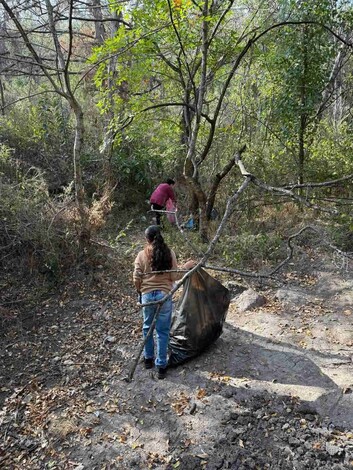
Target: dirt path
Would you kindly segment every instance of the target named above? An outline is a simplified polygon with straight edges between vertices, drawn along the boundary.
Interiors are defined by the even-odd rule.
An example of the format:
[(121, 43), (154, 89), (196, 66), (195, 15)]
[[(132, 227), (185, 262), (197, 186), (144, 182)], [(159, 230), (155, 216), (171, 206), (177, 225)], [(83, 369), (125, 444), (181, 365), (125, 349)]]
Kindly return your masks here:
[[(245, 346), (243, 356), (249, 370), (254, 372), (251, 377), (259, 388), (259, 379), (270, 383), (264, 386), (267, 390), (286, 395), (291, 394), (309, 402), (320, 415), (327, 418), (336, 425), (349, 428), (353, 428), (353, 310), (353, 280), (350, 273), (318, 271), (310, 279), (311, 287), (294, 286), (273, 292), (272, 303), (259, 310), (240, 314), (231, 308), (228, 315), (228, 323), (237, 327)], [(263, 363), (265, 367), (258, 367), (259, 361)], [(252, 340), (246, 341), (248, 335)]]
[[(353, 279), (349, 270), (338, 270), (332, 265), (320, 266), (310, 276), (289, 272), (290, 287), (265, 291), (266, 306), (241, 313), (235, 303), (231, 304), (222, 337), (203, 354), (185, 365), (169, 370), (166, 380), (157, 380), (154, 371), (147, 371), (139, 364), (132, 382), (128, 384), (123, 380), (140, 338), (140, 319), (130, 285), (108, 273), (99, 272), (91, 279), (76, 280), (57, 297), (46, 301), (32, 312), (31, 329), (17, 322), (7, 324), (2, 344), (2, 396), (6, 399), (1, 416), (0, 467), (11, 469), (186, 469), (334, 469), (353, 468), (353, 368), (352, 357)], [(17, 378), (24, 354), (28, 360)]]

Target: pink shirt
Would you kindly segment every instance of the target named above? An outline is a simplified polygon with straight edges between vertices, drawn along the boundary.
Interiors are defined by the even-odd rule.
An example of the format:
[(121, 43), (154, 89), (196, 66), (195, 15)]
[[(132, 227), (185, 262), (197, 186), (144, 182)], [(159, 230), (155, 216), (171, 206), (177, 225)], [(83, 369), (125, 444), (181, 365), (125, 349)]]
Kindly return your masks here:
[(175, 202), (175, 197), (174, 192), (171, 186), (167, 183), (162, 183), (154, 190), (150, 198), (150, 203), (154, 203), (159, 205), (161, 206), (165, 206), (167, 200), (170, 199), (174, 202)]

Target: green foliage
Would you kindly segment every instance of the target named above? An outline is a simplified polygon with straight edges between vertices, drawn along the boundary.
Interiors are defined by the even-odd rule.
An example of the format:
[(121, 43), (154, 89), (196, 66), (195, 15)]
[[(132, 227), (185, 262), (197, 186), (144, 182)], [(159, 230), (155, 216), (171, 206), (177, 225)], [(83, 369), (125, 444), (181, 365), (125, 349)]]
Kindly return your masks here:
[(321, 99), (323, 89), (328, 80), (333, 59), (334, 43), (330, 38), (327, 32), (316, 26), (303, 25), (289, 28), (284, 28), (276, 33), (265, 56), (264, 71), (268, 76), (268, 89), (265, 88), (267, 99), (266, 107), (272, 110), (272, 123), (285, 141), (292, 142), (297, 148), (299, 129), (303, 122), (306, 129), (316, 112)]
[(244, 231), (234, 236), (227, 236), (223, 237), (217, 251), (221, 256), (227, 266), (239, 269), (263, 268), (269, 262), (276, 263), (283, 255), (283, 241), (278, 234), (274, 233), (269, 234), (265, 233), (261, 233), (255, 234), (251, 232)]
[(352, 157), (353, 151), (353, 138), (351, 125), (346, 122), (342, 122), (336, 129), (329, 120), (324, 120), (321, 124), (316, 134), (312, 145), (308, 171), (308, 178), (312, 180), (320, 181), (339, 178), (343, 175), (353, 173), (353, 161)]
[(68, 109), (64, 106), (61, 99), (55, 96), (50, 98), (47, 94), (46, 97), (29, 104), (24, 102), (11, 110), (6, 116), (1, 117), (1, 126), (0, 137), (11, 142), (12, 146), (27, 152), (30, 148), (48, 153), (52, 153), (67, 152), (70, 141), (70, 137), (72, 130), (68, 113)]
[[(229, 159), (240, 142), (247, 142), (248, 151), (245, 157), (258, 176), (266, 178), (272, 183), (295, 182), (298, 176), (299, 131), (303, 132), (307, 176), (311, 176), (314, 168), (310, 158), (311, 133), (315, 133), (315, 116), (330, 73), (337, 48), (334, 38), (322, 25), (335, 27), (340, 19), (339, 12), (329, 0), (318, 3), (288, 0), (280, 3), (278, 11), (259, 13), (256, 4), (247, 5), (248, 11), (235, 23), (234, 12), (230, 10), (210, 43), (207, 58), (207, 72), (212, 78), (207, 85), (203, 110), (212, 116), (225, 80), (233, 63), (244, 48), (246, 40), (240, 41), (240, 32), (248, 27), (263, 30), (279, 21), (313, 21), (317, 24), (284, 26), (267, 33), (250, 51), (234, 76), (224, 101), (208, 156), (198, 168), (200, 180), (207, 191), (211, 175), (216, 174)], [(186, 151), (186, 131), (181, 103), (187, 98), (194, 104), (201, 77), (200, 50), (202, 43), (203, 16), (199, 7), (193, 1), (171, 2), (159, 2), (148, 0), (124, 11), (133, 25), (131, 29), (121, 27), (114, 38), (107, 40), (104, 45), (96, 49), (90, 61), (100, 63), (95, 79), (100, 95), (99, 105), (102, 111), (112, 110), (110, 96), (114, 92), (113, 110), (115, 117), (114, 125), (117, 130), (129, 115), (134, 117), (126, 136), (121, 136), (115, 158), (118, 171), (128, 180), (127, 175), (136, 174), (132, 181), (140, 181), (144, 172), (154, 175), (144, 161), (154, 162), (161, 173), (169, 172), (172, 167), (182, 170)], [(226, 4), (221, 3), (214, 6), (206, 20), (211, 32), (222, 16)], [(208, 136), (210, 124), (202, 119), (196, 153), (201, 152)], [(108, 58), (117, 55), (116, 79), (112, 89), (106, 87), (107, 79), (112, 77)]]
[[(211, 127), (210, 121), (202, 117), (194, 154), (197, 165), (193, 168), (204, 191), (208, 191), (212, 180), (232, 158), (236, 150), (246, 142), (245, 165), (253, 173), (270, 184), (279, 185), (296, 182), (298, 174), (299, 135), (302, 131), (305, 162), (305, 179), (315, 181), (338, 177), (353, 170), (351, 160), (352, 146), (350, 117), (346, 115), (340, 123), (333, 123), (328, 111), (319, 125), (316, 116), (340, 44), (322, 25), (326, 25), (338, 31), (349, 31), (351, 9), (349, 1), (337, 5), (329, 0), (320, 2), (287, 0), (268, 4), (240, 1), (223, 16), (229, 2), (210, 2), (211, 9), (207, 17), (203, 17), (204, 2), (148, 0), (142, 2), (108, 2), (111, 12), (121, 13), (131, 26), (120, 25), (115, 35), (93, 51), (87, 68), (95, 71), (96, 94), (89, 83), (90, 74), (86, 74), (80, 91), (74, 92), (81, 98), (86, 124), (85, 143), (80, 158), (88, 196), (98, 195), (107, 180), (99, 146), (106, 131), (112, 131), (115, 139), (111, 160), (111, 180), (117, 184), (116, 197), (119, 208), (142, 204), (156, 182), (166, 175), (178, 178), (183, 170), (195, 116), (194, 111), (199, 95), (202, 76), (201, 52), (203, 28), (208, 28), (210, 33), (218, 25), (216, 35), (209, 37), (206, 70), (207, 77), (202, 111), (211, 119), (220, 103), (219, 99), (229, 74), (251, 36), (270, 28), (247, 52), (231, 80), (222, 102), (208, 154), (203, 155)], [(56, 167), (61, 165), (68, 174), (71, 170), (67, 157), (72, 151), (74, 124), (69, 116), (69, 109), (59, 96), (50, 95), (41, 83), (34, 92), (42, 93), (9, 109), (1, 120), (0, 138), (14, 148), (19, 161), (30, 161), (29, 167), (44, 168), (48, 174), (38, 173), (33, 188), (21, 172), (14, 205), (9, 209), (15, 220), (23, 220), (21, 209), (29, 197), (40, 215), (47, 210), (48, 196), (38, 191), (39, 181), (59, 173)], [(258, 250), (261, 259), (276, 252), (271, 237), (246, 234), (239, 236), (245, 248), (244, 263), (249, 262), (251, 250)], [(239, 170), (235, 167), (222, 183), (215, 203), (221, 208), (239, 184)], [(30, 79), (14, 78), (11, 84), (13, 96), (29, 94), (33, 85)], [(310, 21), (318, 24), (291, 25), (270, 29), (275, 23), (286, 21)], [(224, 254), (230, 262), (243, 262), (243, 255), (233, 254), (225, 245)], [(263, 204), (263, 196), (253, 192), (250, 196)], [(347, 111), (352, 106), (347, 93), (344, 97)], [(38, 235), (38, 245), (46, 246), (47, 240)], [(72, 65), (72, 71), (79, 71), (81, 66), (76, 60)], [(341, 78), (349, 85), (348, 73)], [(54, 229), (45, 219), (42, 225)], [(49, 266), (61, 266), (53, 260)], [(69, 239), (72, 227), (68, 221)], [(348, 70), (352, 66), (347, 55)], [(104, 128), (109, 117), (109, 129)], [(80, 80), (78, 73), (73, 80)]]
[(67, 147), (69, 143), (69, 137), (72, 132), (72, 128), (69, 117), (69, 111), (60, 98), (55, 95), (49, 101), (48, 97), (40, 100), (35, 108), (35, 117), (34, 122), (37, 122), (37, 131), (43, 142), (44, 148), (47, 152), (52, 151), (53, 147), (59, 145), (59, 148)]
[[(169, 11), (167, 2), (145, 1), (130, 11), (134, 26), (133, 30), (120, 28), (115, 37), (106, 41), (102, 47), (96, 49), (90, 61), (100, 63), (95, 79), (101, 94), (99, 105), (105, 113), (110, 105), (111, 90), (105, 87), (109, 72), (109, 61), (103, 61), (104, 57), (110, 57), (115, 54), (119, 56), (116, 73), (116, 80), (113, 88), (114, 93), (114, 113), (117, 119), (116, 126), (129, 115), (136, 116), (128, 130), (129, 136), (134, 139), (138, 138), (146, 147), (148, 153), (163, 156), (163, 165), (169, 168), (179, 166), (185, 149), (181, 143), (184, 130), (182, 126), (183, 103), (185, 99), (185, 88), (191, 68), (196, 70), (194, 78), (197, 87), (200, 79), (199, 69), (202, 19), (199, 8), (191, 2), (181, 2), (180, 8), (171, 3), (173, 10)], [(215, 71), (214, 81), (209, 84), (210, 92), (209, 101), (213, 101), (213, 91), (222, 84), (218, 72), (220, 55), (227, 54), (232, 61), (236, 47), (234, 31), (230, 26), (214, 37), (209, 53), (209, 69)], [(214, 27), (219, 19), (224, 9), (220, 9), (207, 19), (210, 28)], [(178, 32), (178, 37), (171, 23), (171, 17)], [(146, 108), (156, 105), (160, 105), (149, 112)], [(193, 94), (195, 90), (189, 89)]]
[(127, 231), (131, 228), (133, 221), (133, 219), (131, 219), (127, 224), (125, 228), (120, 230), (119, 229), (118, 235), (115, 237), (114, 242), (117, 243), (122, 239), (126, 237), (127, 235)]
[(161, 159), (157, 156), (150, 155), (148, 149), (144, 149), (137, 146), (136, 148), (132, 147), (132, 151), (130, 154), (129, 149), (120, 147), (116, 153), (115, 151), (112, 162), (113, 167), (120, 182), (132, 187), (135, 185), (145, 185), (150, 183), (149, 176), (151, 168), (154, 165), (156, 169)]
[[(325, 178), (325, 163), (321, 168), (316, 157), (312, 158), (312, 152), (317, 152), (313, 146), (318, 130), (318, 110), (322, 103), (323, 92), (328, 83), (337, 54), (341, 45), (323, 25), (327, 26), (334, 30), (338, 27), (342, 10), (338, 11), (330, 1), (319, 2), (289, 1), (281, 2), (277, 21), (308, 21), (316, 24), (292, 24), (280, 28), (276, 28), (264, 36), (251, 55), (251, 72), (247, 76), (241, 94), (235, 98), (243, 110), (241, 125), (244, 129), (249, 142), (248, 146), (249, 152), (247, 157), (254, 172), (259, 176), (265, 177), (268, 182), (294, 182), (302, 176), (305, 181)], [(348, 26), (340, 24), (340, 29)], [(329, 152), (326, 159), (330, 158)]]
[(10, 159), (11, 153), (11, 149), (6, 144), (2, 143), (0, 143), (0, 163), (5, 163), (9, 161)]

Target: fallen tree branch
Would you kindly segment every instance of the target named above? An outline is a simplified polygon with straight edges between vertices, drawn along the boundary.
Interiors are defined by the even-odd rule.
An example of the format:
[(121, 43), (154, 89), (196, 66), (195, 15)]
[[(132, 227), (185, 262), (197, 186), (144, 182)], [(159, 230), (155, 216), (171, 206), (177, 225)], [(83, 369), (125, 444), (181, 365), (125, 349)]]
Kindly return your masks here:
[(226, 272), (232, 274), (236, 274), (242, 277), (254, 278), (259, 279), (269, 279), (277, 282), (281, 282), (276, 278), (272, 276), (272, 273), (268, 274), (264, 274), (248, 272), (243, 271), (235, 269), (221, 267), (217, 266), (209, 265), (202, 266), (206, 269), (223, 272)]
[(313, 188), (318, 187), (318, 188), (334, 186), (353, 179), (353, 175), (348, 175), (339, 179), (329, 181), (320, 183), (310, 183), (294, 185), (283, 187), (277, 187), (268, 185), (246, 170), (241, 158), (241, 154), (239, 152), (236, 161), (242, 175), (246, 177), (250, 177), (253, 184), (258, 187), (266, 191), (283, 195), (295, 200), (300, 203), (310, 208), (334, 215), (338, 215), (339, 213), (337, 209), (324, 208), (324, 207), (312, 203), (305, 198), (300, 196), (293, 191), (293, 189), (300, 188)]
[(305, 198), (298, 195), (291, 190), (278, 187), (271, 186), (261, 181), (255, 177), (253, 177), (253, 183), (260, 188), (270, 192), (279, 193), (287, 196), (292, 199), (293, 199), (309, 208), (315, 209), (325, 213), (329, 213), (332, 215), (338, 215), (338, 210), (336, 209), (325, 208), (312, 203)]
[(284, 189), (289, 189), (291, 190), (299, 188), (318, 188), (335, 186), (348, 181), (353, 180), (353, 174), (351, 174), (341, 178), (324, 182), (318, 183), (314, 183), (310, 182), (306, 183), (289, 185), (284, 187)]

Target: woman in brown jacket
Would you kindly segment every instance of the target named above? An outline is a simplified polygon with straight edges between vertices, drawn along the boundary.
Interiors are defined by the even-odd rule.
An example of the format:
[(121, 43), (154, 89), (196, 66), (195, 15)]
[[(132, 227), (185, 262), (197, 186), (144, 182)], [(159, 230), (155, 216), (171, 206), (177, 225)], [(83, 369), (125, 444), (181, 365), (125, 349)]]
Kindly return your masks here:
[[(174, 251), (169, 248), (164, 241), (159, 226), (153, 225), (146, 229), (145, 234), (147, 243), (144, 250), (140, 251), (135, 259), (133, 276), (134, 284), (138, 292), (142, 294), (142, 302), (143, 304), (160, 300), (171, 291), (174, 281), (181, 278), (183, 274), (175, 272), (153, 273), (155, 271), (165, 271), (178, 269), (177, 261)], [(167, 362), (167, 353), (172, 314), (172, 299), (171, 297), (164, 302), (159, 311), (155, 325), (157, 345), (157, 353), (155, 357), (153, 333), (150, 335), (146, 342), (144, 349), (144, 361), (146, 370), (152, 368), (154, 363), (157, 368), (159, 379), (164, 379), (166, 374)], [(146, 338), (148, 332), (159, 304), (143, 307), (143, 337)], [(189, 269), (196, 263), (191, 260), (184, 264), (181, 269)]]

